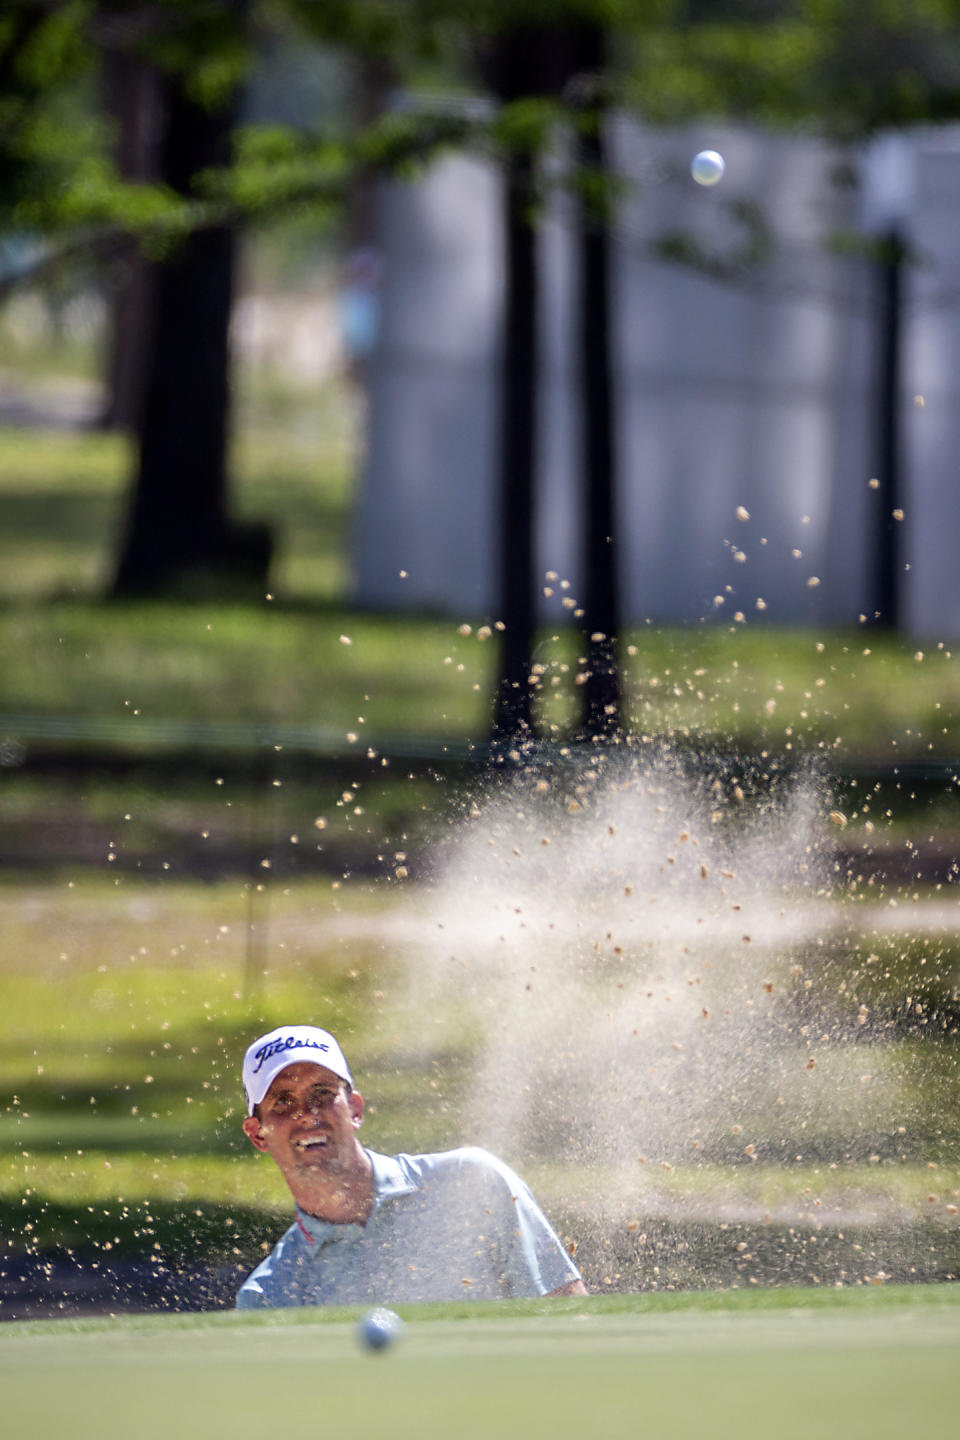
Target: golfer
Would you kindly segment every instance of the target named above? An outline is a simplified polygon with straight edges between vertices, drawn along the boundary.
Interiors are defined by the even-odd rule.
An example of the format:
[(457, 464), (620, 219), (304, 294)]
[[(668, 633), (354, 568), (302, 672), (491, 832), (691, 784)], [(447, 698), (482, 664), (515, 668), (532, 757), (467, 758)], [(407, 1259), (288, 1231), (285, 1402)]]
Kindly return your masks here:
[(431, 1301), (462, 1297), (489, 1298), (587, 1294), (577, 1270), (525, 1184), (494, 1155), (475, 1147), (434, 1154), (384, 1156), (364, 1148), (357, 1139), (365, 1108), (338, 1043), (328, 1032), (308, 1025), (283, 1026), (252, 1042), (246, 1053), (242, 1072), (248, 1112), (242, 1128), (256, 1149), (271, 1157), (282, 1172), (296, 1205), (296, 1220), (238, 1291), (237, 1308)]

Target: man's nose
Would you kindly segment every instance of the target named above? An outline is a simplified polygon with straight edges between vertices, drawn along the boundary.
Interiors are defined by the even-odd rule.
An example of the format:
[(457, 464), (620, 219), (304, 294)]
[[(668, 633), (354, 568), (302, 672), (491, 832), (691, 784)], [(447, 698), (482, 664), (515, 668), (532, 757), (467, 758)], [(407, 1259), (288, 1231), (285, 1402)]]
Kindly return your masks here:
[(294, 1114), (299, 1117), (318, 1114), (327, 1108), (324, 1101), (316, 1097), (307, 1097), (296, 1104)]

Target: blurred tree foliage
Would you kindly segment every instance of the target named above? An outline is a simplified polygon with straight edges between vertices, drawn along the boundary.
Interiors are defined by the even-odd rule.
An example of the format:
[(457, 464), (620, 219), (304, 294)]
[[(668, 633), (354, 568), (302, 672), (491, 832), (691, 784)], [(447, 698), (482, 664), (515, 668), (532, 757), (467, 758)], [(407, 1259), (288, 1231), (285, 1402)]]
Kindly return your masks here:
[(544, 95), (538, 74), (512, 84), (513, 97), (491, 114), (467, 107), (441, 115), (427, 106), (379, 115), (361, 133), (351, 132), (347, 115), (323, 127), (236, 123), (230, 162), (199, 178), (186, 198), (161, 183), (125, 180), (117, 164), (110, 123), (99, 104), (98, 81), (105, 53), (124, 53), (178, 80), (191, 102), (216, 109), (241, 86), (268, 36), (329, 47), (350, 67), (362, 60), (382, 62), (400, 85), (422, 85), (451, 94), (481, 87), (490, 46), (529, 26), (604, 29), (608, 38), (603, 100), (622, 104), (656, 124), (709, 115), (777, 124), (801, 121), (850, 140), (880, 128), (960, 117), (960, 0), (862, 0), (854, 7), (845, 0), (528, 0), (521, 8), (507, 0), (479, 0), (467, 7), (448, 0), (159, 0), (137, 5), (118, 0), (7, 0), (0, 18), (0, 234), (27, 230), (105, 244), (105, 228), (137, 232), (156, 245), (229, 209), (245, 215), (274, 215), (279, 205), (342, 199), (353, 175), (364, 168), (409, 170), (446, 145), (472, 140), (500, 150), (528, 149), (544, 138), (559, 114), (583, 113), (581, 91)]
[[(0, 240), (8, 240), (0, 290), (79, 256), (130, 265), (131, 238), (154, 266), (151, 321), (126, 327), (143, 335), (143, 399), (132, 408), (141, 452), (117, 586), (124, 591), (182, 589), (184, 578), (237, 572), (260, 585), (270, 555), (266, 529), (241, 533), (229, 523), (225, 467), (227, 326), (236, 226), (297, 209), (346, 207), (366, 179), (384, 173), (408, 175), (447, 147), (471, 144), (510, 162), (538, 155), (559, 120), (588, 138), (602, 109), (618, 104), (656, 124), (707, 115), (774, 125), (800, 122), (849, 141), (882, 127), (954, 119), (960, 114), (960, 0), (644, 0), (473, 0), (261, 0), (8, 0), (0, 14)], [(398, 88), (445, 93), (444, 104), (371, 105), (354, 116), (327, 111), (320, 123), (278, 124), (244, 118), (238, 99), (265, 43), (274, 37), (335, 52), (345, 66), (394, 80)], [(118, 71), (151, 76), (160, 120), (148, 161), (133, 165), (122, 144), (133, 114), (104, 104), (104, 75)], [(541, 53), (531, 67), (530, 34), (570, 38), (558, 84), (544, 84)], [(615, 189), (601, 169), (585, 164), (568, 181), (600, 211)], [(450, 101), (486, 87), (494, 93), (488, 106)], [(195, 381), (178, 372), (178, 353), (196, 358)], [(530, 164), (529, 201), (535, 206), (542, 170)], [(178, 335), (156, 319), (176, 312)], [(494, 70), (510, 83), (490, 85)]]

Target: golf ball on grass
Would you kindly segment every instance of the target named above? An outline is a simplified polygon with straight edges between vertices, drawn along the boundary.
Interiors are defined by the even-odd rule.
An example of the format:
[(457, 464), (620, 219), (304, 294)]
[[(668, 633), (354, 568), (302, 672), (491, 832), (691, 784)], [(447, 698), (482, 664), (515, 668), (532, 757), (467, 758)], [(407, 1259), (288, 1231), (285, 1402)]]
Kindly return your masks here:
[(725, 168), (725, 162), (721, 154), (713, 150), (704, 150), (695, 155), (691, 163), (691, 175), (696, 182), (703, 186), (711, 186), (717, 183), (722, 179)]
[(398, 1337), (403, 1327), (403, 1323), (395, 1313), (387, 1308), (377, 1307), (367, 1312), (358, 1323), (357, 1332), (361, 1343), (365, 1348), (375, 1351), (380, 1351), (389, 1347)]

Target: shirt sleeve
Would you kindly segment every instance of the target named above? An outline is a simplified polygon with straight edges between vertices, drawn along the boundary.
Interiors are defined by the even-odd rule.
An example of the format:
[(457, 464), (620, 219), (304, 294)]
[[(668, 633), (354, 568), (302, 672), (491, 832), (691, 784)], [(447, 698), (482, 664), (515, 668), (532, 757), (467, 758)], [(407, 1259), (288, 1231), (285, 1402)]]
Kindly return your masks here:
[(243, 1284), (237, 1294), (235, 1307), (239, 1310), (269, 1308), (269, 1303), (262, 1287), (255, 1277), (255, 1271)]
[(494, 1181), (498, 1194), (498, 1212), (501, 1218), (501, 1246), (503, 1291), (506, 1296), (519, 1298), (543, 1296), (581, 1278), (578, 1270), (524, 1181), (502, 1161), (481, 1149), (466, 1152), (483, 1161)]
[(298, 1303), (294, 1293), (295, 1259), (295, 1241), (291, 1229), (279, 1240), (272, 1251), (250, 1274), (239, 1289), (236, 1300), (236, 1309), (272, 1308), (292, 1305)]

